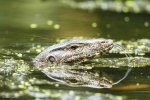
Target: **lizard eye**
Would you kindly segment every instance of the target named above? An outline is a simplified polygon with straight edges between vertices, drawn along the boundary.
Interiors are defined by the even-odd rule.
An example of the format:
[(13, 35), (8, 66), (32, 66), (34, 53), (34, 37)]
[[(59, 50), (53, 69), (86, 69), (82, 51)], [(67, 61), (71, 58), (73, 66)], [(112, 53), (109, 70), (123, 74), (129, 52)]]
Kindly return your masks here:
[(101, 43), (107, 43), (107, 41), (101, 41)]
[(70, 49), (74, 50), (78, 48), (80, 46), (75, 45), (74, 46), (70, 46)]
[(49, 62), (53, 64), (56, 60), (53, 56), (49, 56), (48, 59)]
[(72, 78), (74, 79), (71, 79), (65, 80), (69, 83), (77, 83), (78, 81), (79, 80)]
[(68, 44), (67, 49), (75, 50), (80, 47), (84, 46), (85, 44), (80, 43), (78, 44), (74, 44), (76, 43), (69, 45)]

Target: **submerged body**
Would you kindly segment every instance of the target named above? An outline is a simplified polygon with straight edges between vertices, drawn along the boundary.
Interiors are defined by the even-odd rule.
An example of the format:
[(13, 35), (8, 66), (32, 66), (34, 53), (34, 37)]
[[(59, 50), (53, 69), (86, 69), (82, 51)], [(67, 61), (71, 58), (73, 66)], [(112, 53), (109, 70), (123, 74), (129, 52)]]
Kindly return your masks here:
[[(112, 87), (112, 81), (104, 76), (98, 75), (98, 76), (91, 72), (90, 73), (85, 70), (81, 67), (80, 68), (84, 71), (77, 70), (73, 70), (77, 68), (71, 66), (60, 68), (64, 65), (72, 63), (72, 64), (75, 63), (87, 61), (96, 56), (101, 56), (107, 54), (113, 47), (113, 41), (109, 39), (93, 39), (85, 40), (77, 39), (73, 39), (68, 41), (60, 43), (59, 43), (49, 47), (39, 54), (34, 60), (34, 65), (41, 69), (43, 73), (44, 73), (50, 78), (55, 80), (66, 84), (67, 85), (77, 87), (81, 86), (82, 87), (104, 88), (108, 88)], [(58, 67), (53, 67), (52, 69), (52, 66), (56, 66)]]

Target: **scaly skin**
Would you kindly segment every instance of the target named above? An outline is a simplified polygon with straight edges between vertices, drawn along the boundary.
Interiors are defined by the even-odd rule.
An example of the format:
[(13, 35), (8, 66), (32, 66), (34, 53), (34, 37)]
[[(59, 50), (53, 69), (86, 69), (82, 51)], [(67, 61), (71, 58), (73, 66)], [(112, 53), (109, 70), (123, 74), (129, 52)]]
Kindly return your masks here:
[[(86, 71), (74, 70), (73, 66), (69, 66), (61, 68), (64, 64), (79, 62), (87, 61), (88, 60), (98, 55), (100, 56), (108, 53), (113, 47), (113, 41), (109, 39), (93, 39), (87, 40), (74, 39), (61, 43), (59, 43), (49, 47), (42, 52), (34, 59), (34, 65), (41, 69), (43, 73), (44, 73), (50, 78), (63, 83), (70, 86), (77, 87), (83, 87), (102, 88), (108, 88), (112, 87), (112, 81), (108, 79), (104, 76), (95, 76), (95, 73), (90, 72), (90, 73)], [(54, 66), (52, 67), (54, 68), (50, 67), (50, 66)], [(53, 67), (55, 66), (57, 66), (57, 67)]]
[[(63, 69), (59, 68), (45, 68), (41, 71), (44, 73), (50, 78), (57, 81), (65, 84), (66, 85), (73, 87), (84, 87), (99, 88), (111, 88), (113, 83), (112, 83), (111, 79), (107, 77), (102, 73), (103, 74), (99, 73), (99, 74), (97, 73), (85, 71), (83, 70), (84, 71), (79, 70), (75, 70), (66, 68), (67, 69), (61, 68)], [(69, 65), (68, 67), (70, 67)]]
[(34, 60), (35, 65), (38, 66), (43, 66), (50, 65), (55, 63), (55, 64), (72, 63), (87, 60), (94, 57), (95, 56), (100, 55), (100, 56), (105, 54), (109, 52), (113, 47), (113, 41), (109, 39), (92, 39), (88, 40), (72, 39), (72, 40), (65, 42), (54, 45), (49, 47), (39, 54)]

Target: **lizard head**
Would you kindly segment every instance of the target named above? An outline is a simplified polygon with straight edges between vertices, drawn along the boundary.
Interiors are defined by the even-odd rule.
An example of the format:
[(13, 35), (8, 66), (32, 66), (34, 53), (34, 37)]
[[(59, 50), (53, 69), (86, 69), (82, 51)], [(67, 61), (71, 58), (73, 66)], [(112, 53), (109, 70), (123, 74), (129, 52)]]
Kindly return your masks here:
[(54, 64), (72, 63), (77, 62), (82, 62), (94, 57), (98, 55), (100, 56), (108, 53), (113, 47), (113, 41), (109, 39), (105, 39), (99, 38), (101, 39), (90, 39), (88, 40), (74, 39), (60, 43), (53, 45), (49, 47), (40, 53), (34, 60), (34, 62), (36, 66), (40, 66)]

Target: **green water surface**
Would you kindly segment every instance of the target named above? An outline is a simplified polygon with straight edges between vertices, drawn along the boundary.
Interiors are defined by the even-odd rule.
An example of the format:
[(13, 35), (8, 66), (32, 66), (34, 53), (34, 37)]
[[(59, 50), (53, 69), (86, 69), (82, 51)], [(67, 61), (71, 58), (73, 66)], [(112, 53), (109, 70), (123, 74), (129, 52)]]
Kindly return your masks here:
[[(70, 6), (63, 3), (59, 0), (1, 0), (0, 3), (0, 100), (8, 98), (10, 99), (27, 100), (35, 100), (33, 99), (42, 100), (149, 100), (150, 98), (150, 30), (150, 15), (146, 13), (119, 13), (107, 11), (103, 11), (99, 9), (91, 10), (84, 10), (77, 8), (71, 8)], [(134, 67), (131, 72), (125, 80), (109, 89), (79, 88), (70, 87), (50, 79), (43, 73), (34, 66), (32, 62), (33, 58), (45, 48), (64, 39), (70, 39), (75, 37), (88, 39), (91, 38), (107, 38), (111, 39), (127, 48), (127, 52), (131, 55), (134, 63), (132, 64)], [(113, 50), (111, 55), (104, 59), (99, 58), (92, 61), (94, 63), (89, 63), (88, 66), (93, 66), (99, 70), (102, 70), (109, 74), (111, 78), (115, 81), (119, 79), (123, 76), (127, 69), (128, 65), (126, 62), (127, 58), (126, 59), (123, 52), (118, 53)]]

